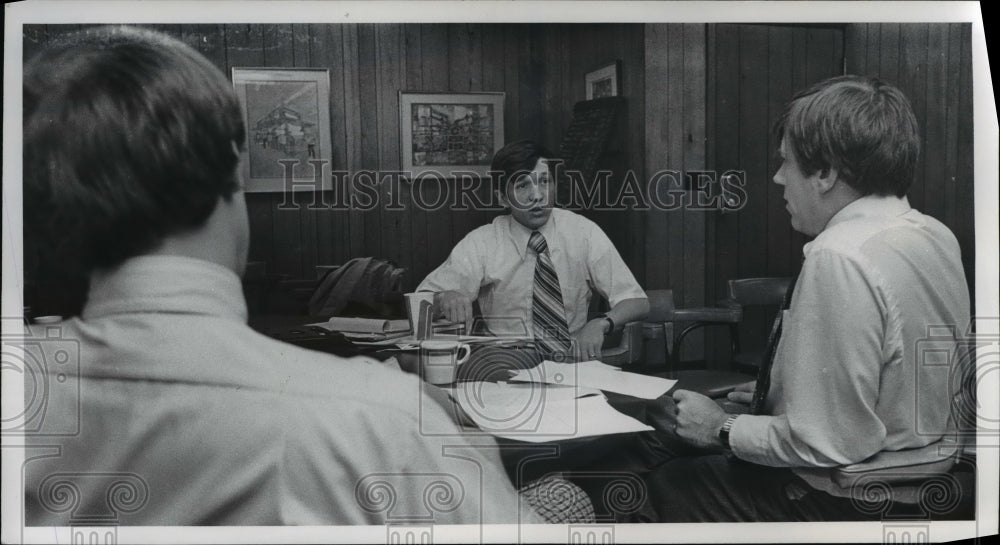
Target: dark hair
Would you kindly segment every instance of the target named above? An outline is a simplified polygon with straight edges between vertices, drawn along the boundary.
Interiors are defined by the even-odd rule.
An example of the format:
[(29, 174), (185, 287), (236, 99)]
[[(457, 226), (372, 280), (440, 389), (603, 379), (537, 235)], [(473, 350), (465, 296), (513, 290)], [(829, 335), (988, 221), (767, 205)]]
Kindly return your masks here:
[(827, 79), (797, 94), (788, 104), (774, 128), (779, 141), (784, 137), (786, 144), (791, 147), (803, 172), (808, 175), (834, 167), (848, 184), (863, 194), (904, 196), (913, 181), (920, 145), (916, 119), (907, 98), (900, 90), (875, 78), (847, 75)]
[(127, 27), (100, 27), (68, 35), (34, 57), (25, 68), (23, 84), (25, 213), (40, 247), (85, 271), (110, 267), (155, 248), (164, 237), (201, 226), (212, 213), (220, 197), (229, 198), (239, 189), (237, 148), (244, 147), (245, 130), (234, 91), (225, 76), (203, 56), (176, 39), (150, 31)]
[(533, 170), (540, 158), (553, 159), (553, 154), (543, 146), (531, 140), (521, 140), (506, 145), (495, 154), (491, 164), (491, 171), (495, 177), (500, 176), (496, 186), (501, 192), (505, 192), (509, 182), (518, 177)]

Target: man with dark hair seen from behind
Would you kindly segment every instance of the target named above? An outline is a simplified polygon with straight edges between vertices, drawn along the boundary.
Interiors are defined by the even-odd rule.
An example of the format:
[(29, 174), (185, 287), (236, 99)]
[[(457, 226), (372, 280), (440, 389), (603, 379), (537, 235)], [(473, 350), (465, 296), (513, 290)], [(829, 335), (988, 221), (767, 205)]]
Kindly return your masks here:
[[(771, 369), (769, 390), (761, 375), (755, 414), (726, 414), (714, 401), (694, 392), (680, 390), (664, 403), (661, 426), (702, 450), (703, 455), (675, 458), (653, 471), (646, 479), (650, 494), (647, 503), (631, 520), (673, 522), (728, 521), (792, 521), (878, 519), (884, 511), (866, 484), (890, 492), (894, 505), (916, 504), (923, 482), (947, 471), (960, 451), (953, 442), (960, 426), (951, 404), (966, 401), (954, 378), (959, 370), (924, 362), (919, 348), (930, 332), (950, 332), (935, 347), (955, 356), (951, 363), (962, 363), (960, 338), (970, 323), (970, 298), (955, 237), (942, 223), (911, 208), (905, 195), (913, 180), (919, 149), (917, 122), (906, 98), (898, 89), (872, 78), (841, 76), (819, 83), (794, 97), (776, 126), (783, 161), (773, 180), (782, 187), (793, 229), (816, 238), (804, 247), (805, 259), (787, 311)], [(732, 401), (751, 402), (754, 382), (729, 395)]]
[[(270, 340), (249, 329), (240, 280), (246, 262), (249, 233), (247, 213), (237, 167), (246, 132), (234, 92), (224, 75), (199, 54), (175, 39), (139, 29), (106, 27), (75, 34), (39, 54), (26, 67), (24, 77), (24, 177), (27, 226), (62, 259), (90, 271), (90, 291), (81, 316), (60, 323), (63, 338), (79, 343), (79, 399), (50, 395), (42, 426), (65, 430), (77, 418), (80, 432), (68, 437), (28, 437), (28, 444), (59, 445), (59, 455), (29, 461), (25, 467), (27, 525), (68, 525), (76, 513), (108, 513), (112, 481), (101, 476), (120, 476), (147, 494), (135, 510), (117, 510), (116, 524), (185, 525), (383, 524), (391, 514), (427, 514), (428, 475), (439, 475), (450, 491), (434, 514), (434, 524), (541, 522), (534, 512), (523, 510), (495, 452), (464, 439), (441, 407), (422, 392), (417, 378), (366, 358), (342, 359)], [(374, 475), (391, 491), (392, 506), (378, 504), (381, 491), (364, 488)], [(447, 437), (422, 437), (421, 422), (452, 433)]]

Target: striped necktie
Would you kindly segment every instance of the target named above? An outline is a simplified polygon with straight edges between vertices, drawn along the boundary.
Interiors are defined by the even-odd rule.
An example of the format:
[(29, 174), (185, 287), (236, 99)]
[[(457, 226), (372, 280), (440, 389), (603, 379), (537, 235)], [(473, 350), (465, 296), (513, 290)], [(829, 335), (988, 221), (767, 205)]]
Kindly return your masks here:
[(766, 399), (769, 392), (771, 380), (771, 371), (776, 353), (777, 346), (782, 332), (784, 310), (789, 308), (792, 295), (797, 278), (793, 278), (786, 291), (771, 330), (758, 370), (758, 374), (753, 395), (750, 406), (750, 414), (759, 415), (764, 413)]
[(559, 280), (549, 255), (546, 241), (543, 235), (534, 230), (529, 237), (528, 247), (537, 253), (537, 257), (534, 278), (532, 310), (533, 330), (536, 346), (544, 356), (556, 361), (564, 361), (569, 355), (570, 339), (561, 292)]

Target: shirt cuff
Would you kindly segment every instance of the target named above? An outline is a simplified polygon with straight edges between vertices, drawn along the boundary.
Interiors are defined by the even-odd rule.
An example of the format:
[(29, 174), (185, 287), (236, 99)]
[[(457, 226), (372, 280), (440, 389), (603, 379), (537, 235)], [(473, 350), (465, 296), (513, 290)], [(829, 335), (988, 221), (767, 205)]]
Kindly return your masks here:
[(622, 301), (632, 299), (649, 299), (645, 292), (639, 286), (633, 286), (633, 287), (621, 290), (609, 295), (608, 299), (610, 308), (612, 308)]
[(770, 446), (768, 442), (769, 432), (772, 416), (742, 414), (733, 422), (729, 436), (730, 448), (737, 457), (744, 460), (765, 465), (771, 465)]

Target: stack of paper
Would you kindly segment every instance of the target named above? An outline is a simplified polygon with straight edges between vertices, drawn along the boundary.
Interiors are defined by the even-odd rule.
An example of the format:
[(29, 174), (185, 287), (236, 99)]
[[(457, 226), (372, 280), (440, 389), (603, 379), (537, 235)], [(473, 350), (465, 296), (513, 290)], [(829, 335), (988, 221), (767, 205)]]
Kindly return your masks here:
[(409, 321), (405, 319), (393, 320), (335, 316), (324, 322), (310, 325), (331, 331), (359, 333), (370, 333), (386, 334), (410, 331)]
[[(342, 333), (346, 337), (353, 340), (377, 341), (398, 338), (406, 336), (410, 333), (410, 325), (408, 319), (393, 319), (395, 320), (335, 316), (324, 322), (307, 325), (329, 331)], [(462, 325), (442, 320), (434, 321), (434, 332), (453, 331), (459, 329)]]
[[(452, 340), (466, 344), (500, 346), (521, 346), (532, 341), (530, 337), (503, 337), (472, 335), (460, 335), (444, 333), (447, 329), (436, 329), (432, 340)], [(421, 341), (408, 334), (403, 335), (365, 341), (360, 339), (355, 340), (356, 344), (375, 346), (394, 346), (402, 350), (413, 350), (418, 348)]]
[(652, 430), (652, 428), (616, 410), (608, 404), (604, 396), (596, 389), (571, 386), (557, 386), (537, 383), (521, 384), (482, 382), (463, 382), (451, 393), (463, 410), (481, 430), (496, 436), (529, 442), (557, 441), (581, 437)]
[(646, 399), (656, 399), (671, 389), (677, 381), (623, 371), (619, 368), (607, 365), (597, 361), (591, 361), (575, 363), (558, 363), (546, 360), (536, 367), (518, 371), (510, 380), (512, 381), (581, 386), (620, 393)]

